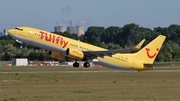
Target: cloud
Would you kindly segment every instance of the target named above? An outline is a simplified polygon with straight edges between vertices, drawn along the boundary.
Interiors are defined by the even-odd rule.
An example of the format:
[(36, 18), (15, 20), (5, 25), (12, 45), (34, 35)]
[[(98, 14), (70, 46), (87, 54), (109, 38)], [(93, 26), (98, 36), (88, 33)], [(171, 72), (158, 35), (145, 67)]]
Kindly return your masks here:
[(82, 19), (84, 20), (80, 20), (78, 24), (78, 26), (88, 26), (90, 22), (90, 20), (88, 20)]
[(63, 19), (61, 19), (57, 21), (57, 25), (60, 26), (66, 26), (67, 25), (67, 21)]
[(67, 15), (71, 13), (73, 10), (71, 6), (67, 5), (68, 6), (63, 7), (61, 10), (62, 13)]

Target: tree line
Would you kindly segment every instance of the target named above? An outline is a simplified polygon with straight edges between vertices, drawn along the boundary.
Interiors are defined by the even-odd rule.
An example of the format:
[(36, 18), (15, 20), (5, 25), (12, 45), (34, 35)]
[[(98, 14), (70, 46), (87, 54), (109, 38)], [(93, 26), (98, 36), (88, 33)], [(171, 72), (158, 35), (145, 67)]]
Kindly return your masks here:
[[(169, 27), (165, 27), (163, 28), (159, 27), (152, 29), (141, 27), (136, 24), (133, 23), (125, 25), (123, 27), (115, 26), (111, 26), (107, 28), (99, 26), (92, 26), (88, 28), (84, 35), (82, 35), (78, 37), (77, 34), (71, 34), (67, 32), (62, 33), (60, 32), (55, 34), (57, 34), (61, 35), (85, 42), (111, 50), (114, 49), (120, 49), (127, 48), (139, 43), (141, 40), (145, 38), (146, 40), (143, 46), (144, 46), (155, 38), (159, 35), (161, 34), (166, 36), (166, 39), (164, 44), (156, 59), (156, 61), (180, 61), (180, 46), (179, 48), (180, 42), (180, 25), (170, 25)], [(20, 49), (18, 43), (15, 42), (11, 37), (7, 36), (3, 36), (1, 37), (0, 38), (0, 60), (3, 61), (11, 60), (11, 58), (27, 58), (32, 61), (36, 60), (40, 61), (47, 60), (52, 60), (48, 53), (50, 53), (49, 52), (43, 49), (24, 44), (22, 49)]]

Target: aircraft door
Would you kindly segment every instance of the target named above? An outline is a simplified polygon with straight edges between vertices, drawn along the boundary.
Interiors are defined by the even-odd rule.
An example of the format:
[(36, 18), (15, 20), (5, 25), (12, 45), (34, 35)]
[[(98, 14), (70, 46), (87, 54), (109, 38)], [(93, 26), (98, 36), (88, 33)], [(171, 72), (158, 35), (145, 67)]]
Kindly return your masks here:
[(28, 36), (30, 40), (29, 39), (29, 44), (32, 44), (33, 42), (33, 38), (32, 40), (33, 36), (33, 31), (31, 30), (29, 30)]
[(33, 35), (33, 31), (31, 30), (29, 30), (29, 36), (31, 39)]
[(136, 65), (136, 60), (133, 59), (132, 62), (132, 66), (131, 66), (133, 69)]

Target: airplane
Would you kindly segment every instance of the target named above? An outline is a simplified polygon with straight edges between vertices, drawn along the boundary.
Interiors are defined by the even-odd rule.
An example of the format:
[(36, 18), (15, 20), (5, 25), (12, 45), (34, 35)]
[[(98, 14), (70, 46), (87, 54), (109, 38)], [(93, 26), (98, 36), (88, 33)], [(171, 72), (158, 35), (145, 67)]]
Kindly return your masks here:
[[(131, 48), (124, 49), (110, 50), (106, 49), (83, 42), (52, 33), (47, 31), (35, 28), (22, 26), (11, 29), (8, 30), (8, 34), (19, 43), (24, 43), (48, 50), (51, 57), (56, 58), (60, 60), (64, 60), (67, 57), (74, 59), (75, 61), (72, 66), (76, 68), (80, 66), (79, 65), (78, 61), (85, 61), (83, 65), (85, 67), (90, 67), (90, 63), (87, 61), (91, 61), (97, 64), (107, 67), (115, 69), (128, 70), (135, 70), (140, 71), (149, 70), (153, 70), (154, 66), (153, 64), (156, 57), (157, 56), (166, 37), (167, 36), (161, 35), (157, 37), (147, 45), (141, 49), (140, 49), (145, 40), (144, 38), (138, 45), (137, 45)], [(137, 52), (132, 52), (135, 51)]]

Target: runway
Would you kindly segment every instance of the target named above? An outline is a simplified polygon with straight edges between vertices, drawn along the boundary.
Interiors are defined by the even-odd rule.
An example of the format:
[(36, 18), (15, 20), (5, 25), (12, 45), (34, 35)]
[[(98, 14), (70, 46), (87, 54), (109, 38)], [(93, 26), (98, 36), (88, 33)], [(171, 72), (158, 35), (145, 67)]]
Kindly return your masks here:
[[(84, 71), (80, 70), (79, 71), (77, 70), (75, 71), (71, 70), (73, 71), (69, 70), (68, 71), (66, 70), (67, 71), (58, 70), (60, 71), (54, 70), (55, 71), (51, 70), (37, 70), (39, 71), (33, 70), (28, 70), (30, 71), (25, 70), (23, 71), (0, 71), (0, 74), (17, 73), (91, 73), (94, 72), (94, 73), (98, 72), (96, 73), (101, 72), (135, 72), (140, 73), (137, 71), (130, 71), (116, 70), (102, 70), (104, 71), (98, 70), (99, 71), (93, 70), (82, 70)], [(151, 70), (149, 71), (141, 71), (144, 72), (180, 72), (180, 70)]]

